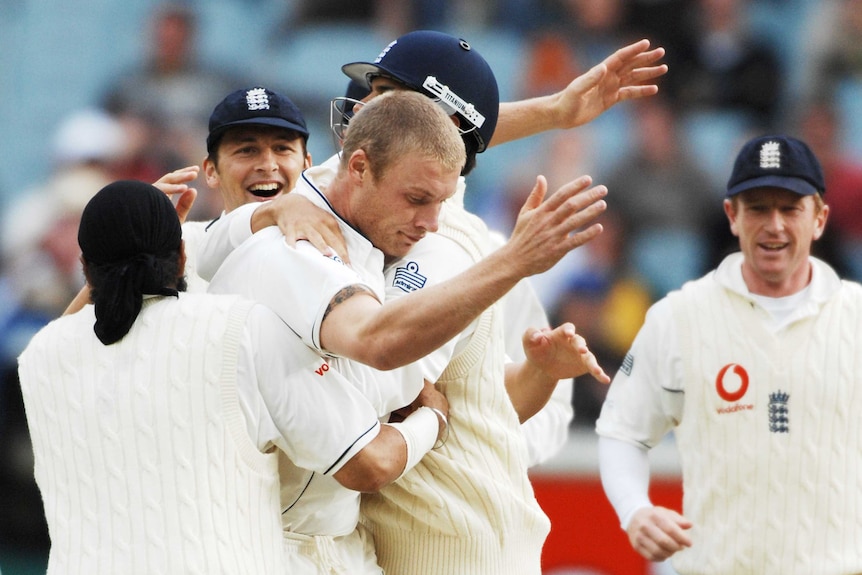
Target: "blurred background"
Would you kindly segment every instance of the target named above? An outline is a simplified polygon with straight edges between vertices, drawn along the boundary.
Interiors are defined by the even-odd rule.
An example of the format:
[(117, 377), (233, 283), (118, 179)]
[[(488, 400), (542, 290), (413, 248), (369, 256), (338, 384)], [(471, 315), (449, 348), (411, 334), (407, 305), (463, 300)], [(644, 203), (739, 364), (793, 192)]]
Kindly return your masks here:
[[(539, 135), (484, 152), (468, 181), (467, 205), (493, 228), (507, 234), (537, 174), (546, 174), (552, 190), (584, 172), (610, 188), (604, 234), (534, 282), (554, 324), (571, 320), (586, 337), (607, 372), (615, 372), (651, 302), (712, 267), (734, 246), (721, 207), (724, 185), (739, 145), (753, 135), (782, 131), (806, 139), (823, 162), (832, 217), (816, 252), (847, 278), (862, 280), (862, 0), (217, 0), (173, 2), (150, 0), (0, 0), (0, 393), (0, 569), (4, 575), (45, 572), (48, 543), (39, 495), (32, 478), (32, 460), (14, 359), (37, 329), (60, 314), (82, 284), (76, 239), (79, 211), (106, 182), (123, 177), (153, 181), (172, 169), (203, 162), (208, 115), (219, 100), (233, 89), (262, 84), (287, 94), (300, 106), (310, 123), (309, 149), (318, 163), (336, 151), (329, 133), (329, 101), (347, 90), (342, 64), (374, 58), (391, 40), (412, 29), (436, 29), (463, 37), (493, 65), (503, 101), (554, 93), (624, 44), (644, 37), (665, 48), (670, 72), (660, 80), (660, 96), (619, 105), (586, 127)], [(544, 560), (549, 575), (667, 573), (665, 565), (647, 565), (633, 553), (598, 485), (592, 428), (607, 389), (586, 377), (576, 382), (571, 440), (560, 455), (532, 472), (538, 496), (555, 522)], [(654, 498), (679, 506), (678, 472), (671, 445), (655, 451)], [(221, 213), (220, 199), (201, 182), (193, 218), (207, 220)]]

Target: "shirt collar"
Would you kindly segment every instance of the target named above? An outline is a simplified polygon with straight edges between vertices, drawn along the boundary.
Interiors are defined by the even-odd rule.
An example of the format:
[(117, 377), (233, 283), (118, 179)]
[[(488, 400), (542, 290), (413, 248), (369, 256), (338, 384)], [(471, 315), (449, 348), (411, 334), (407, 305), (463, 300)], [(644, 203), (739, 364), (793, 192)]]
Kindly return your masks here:
[[(817, 306), (821, 305), (828, 300), (840, 289), (841, 281), (836, 272), (826, 263), (816, 257), (809, 257), (812, 267), (812, 275), (806, 303)], [(742, 273), (743, 253), (737, 252), (729, 255), (723, 260), (715, 271), (715, 279), (719, 284), (749, 300), (753, 301), (752, 295), (744, 281)]]

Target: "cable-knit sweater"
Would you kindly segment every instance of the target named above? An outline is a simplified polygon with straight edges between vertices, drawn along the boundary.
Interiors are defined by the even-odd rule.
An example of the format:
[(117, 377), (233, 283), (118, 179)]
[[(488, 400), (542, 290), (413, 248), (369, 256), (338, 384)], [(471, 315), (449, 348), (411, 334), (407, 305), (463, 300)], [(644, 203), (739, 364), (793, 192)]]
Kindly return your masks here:
[[(363, 521), (373, 532), (379, 562), (386, 572), (401, 575), (507, 575), (536, 575), (540, 573), (541, 551), (551, 525), (535, 498), (527, 473), (527, 453), (518, 418), (506, 391), (504, 377), (505, 351), (500, 305), (494, 305), (482, 314), (467, 347), (452, 360), (435, 385), (449, 400), (450, 435), (444, 446), (425, 455), (417, 466), (378, 494), (364, 494), (362, 504)], [(462, 210), (445, 207), (438, 232), (453, 239), (477, 260), (490, 250), (478, 218)]]
[(55, 320), (38, 333), (18, 359), (22, 389), (35, 457), (35, 475), (43, 497), (51, 541), (48, 574), (151, 574), (279, 573), (282, 560), (277, 463), (275, 454), (262, 454), (251, 441), (240, 410), (236, 390), (237, 346), (250, 305), (233, 296), (181, 294), (179, 298), (148, 298), (130, 332), (118, 343), (104, 347), (93, 334), (93, 306)]
[(862, 573), (862, 360), (859, 343), (862, 332), (862, 287), (845, 281), (816, 314), (810, 314), (777, 333), (769, 332), (762, 318), (766, 312), (741, 295), (723, 287), (709, 275), (670, 295), (678, 328), (685, 371), (685, 401), (682, 421), (676, 430), (685, 483), (684, 513), (693, 524), (691, 536), (696, 545), (675, 555), (672, 563), (681, 574), (801, 575)]

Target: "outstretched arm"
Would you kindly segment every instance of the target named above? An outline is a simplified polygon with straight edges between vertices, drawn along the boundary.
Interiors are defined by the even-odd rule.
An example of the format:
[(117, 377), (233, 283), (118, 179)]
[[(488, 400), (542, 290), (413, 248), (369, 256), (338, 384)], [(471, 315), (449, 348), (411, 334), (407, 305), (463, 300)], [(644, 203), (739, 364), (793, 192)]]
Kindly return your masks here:
[(584, 338), (576, 333), (574, 324), (566, 323), (556, 328), (528, 329), (524, 334), (522, 340), (524, 351), (527, 359), (519, 363), (509, 363), (506, 368), (506, 388), (522, 424), (540, 410), (550, 398), (559, 380), (577, 377), (589, 372), (598, 380), (604, 383), (610, 383), (610, 377), (605, 373), (588, 347)]
[(651, 96), (658, 92), (658, 86), (653, 82), (668, 71), (667, 65), (657, 63), (665, 54), (663, 47), (649, 50), (650, 42), (645, 39), (621, 48), (585, 73), (577, 77), (563, 90), (554, 94), (513, 102), (501, 103), (498, 123), (490, 144), (496, 145), (533, 135), (553, 129), (568, 129), (588, 123), (619, 102)]
[(467, 270), (445, 282), (414, 292), (382, 306), (371, 297), (343, 297), (333, 301), (321, 325), (320, 338), (323, 349), (331, 353), (348, 357), (380, 369), (390, 369), (411, 363), (438, 348), (465, 328), (484, 310), (505, 294), (522, 278), (546, 271), (571, 250), (590, 241), (602, 231), (601, 224), (591, 222), (607, 208), (603, 199), (608, 190), (603, 186), (590, 187), (591, 177), (584, 176), (567, 184), (543, 202), (547, 184), (540, 175), (536, 185), (522, 209), (511, 237), (507, 243)]

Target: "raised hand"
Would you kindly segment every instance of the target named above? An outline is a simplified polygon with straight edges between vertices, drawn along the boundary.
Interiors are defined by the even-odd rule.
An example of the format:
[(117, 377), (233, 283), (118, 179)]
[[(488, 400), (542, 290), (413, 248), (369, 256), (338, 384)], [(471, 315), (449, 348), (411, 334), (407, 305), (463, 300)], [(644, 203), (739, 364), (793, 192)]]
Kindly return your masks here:
[(529, 328), (522, 337), (522, 345), (528, 361), (535, 365), (553, 379), (558, 380), (576, 377), (589, 373), (602, 383), (609, 384), (611, 379), (602, 369), (594, 355), (589, 349), (585, 339), (577, 333), (573, 324), (567, 322), (553, 329), (549, 327), (541, 329)]
[(650, 96), (658, 93), (658, 87), (653, 81), (666, 73), (668, 69), (667, 64), (654, 65), (665, 55), (664, 48), (649, 49), (650, 41), (645, 39), (619, 49), (584, 74), (576, 78), (563, 90), (553, 95), (552, 107), (557, 127), (566, 129), (586, 124), (619, 102)]
[(601, 185), (590, 188), (592, 181), (591, 176), (583, 176), (566, 184), (545, 200), (547, 182), (543, 176), (538, 176), (537, 181), (520, 212), (509, 240), (499, 251), (507, 256), (507, 261), (524, 277), (544, 272), (552, 267), (568, 252), (590, 241), (602, 232), (601, 224), (592, 222), (605, 211), (607, 188)]
[(179, 195), (176, 204), (177, 213), (181, 223), (185, 222), (196, 198), (197, 190), (189, 186), (188, 183), (196, 179), (200, 171), (200, 167), (196, 165), (192, 165), (167, 173), (157, 180), (153, 185), (169, 196)]

